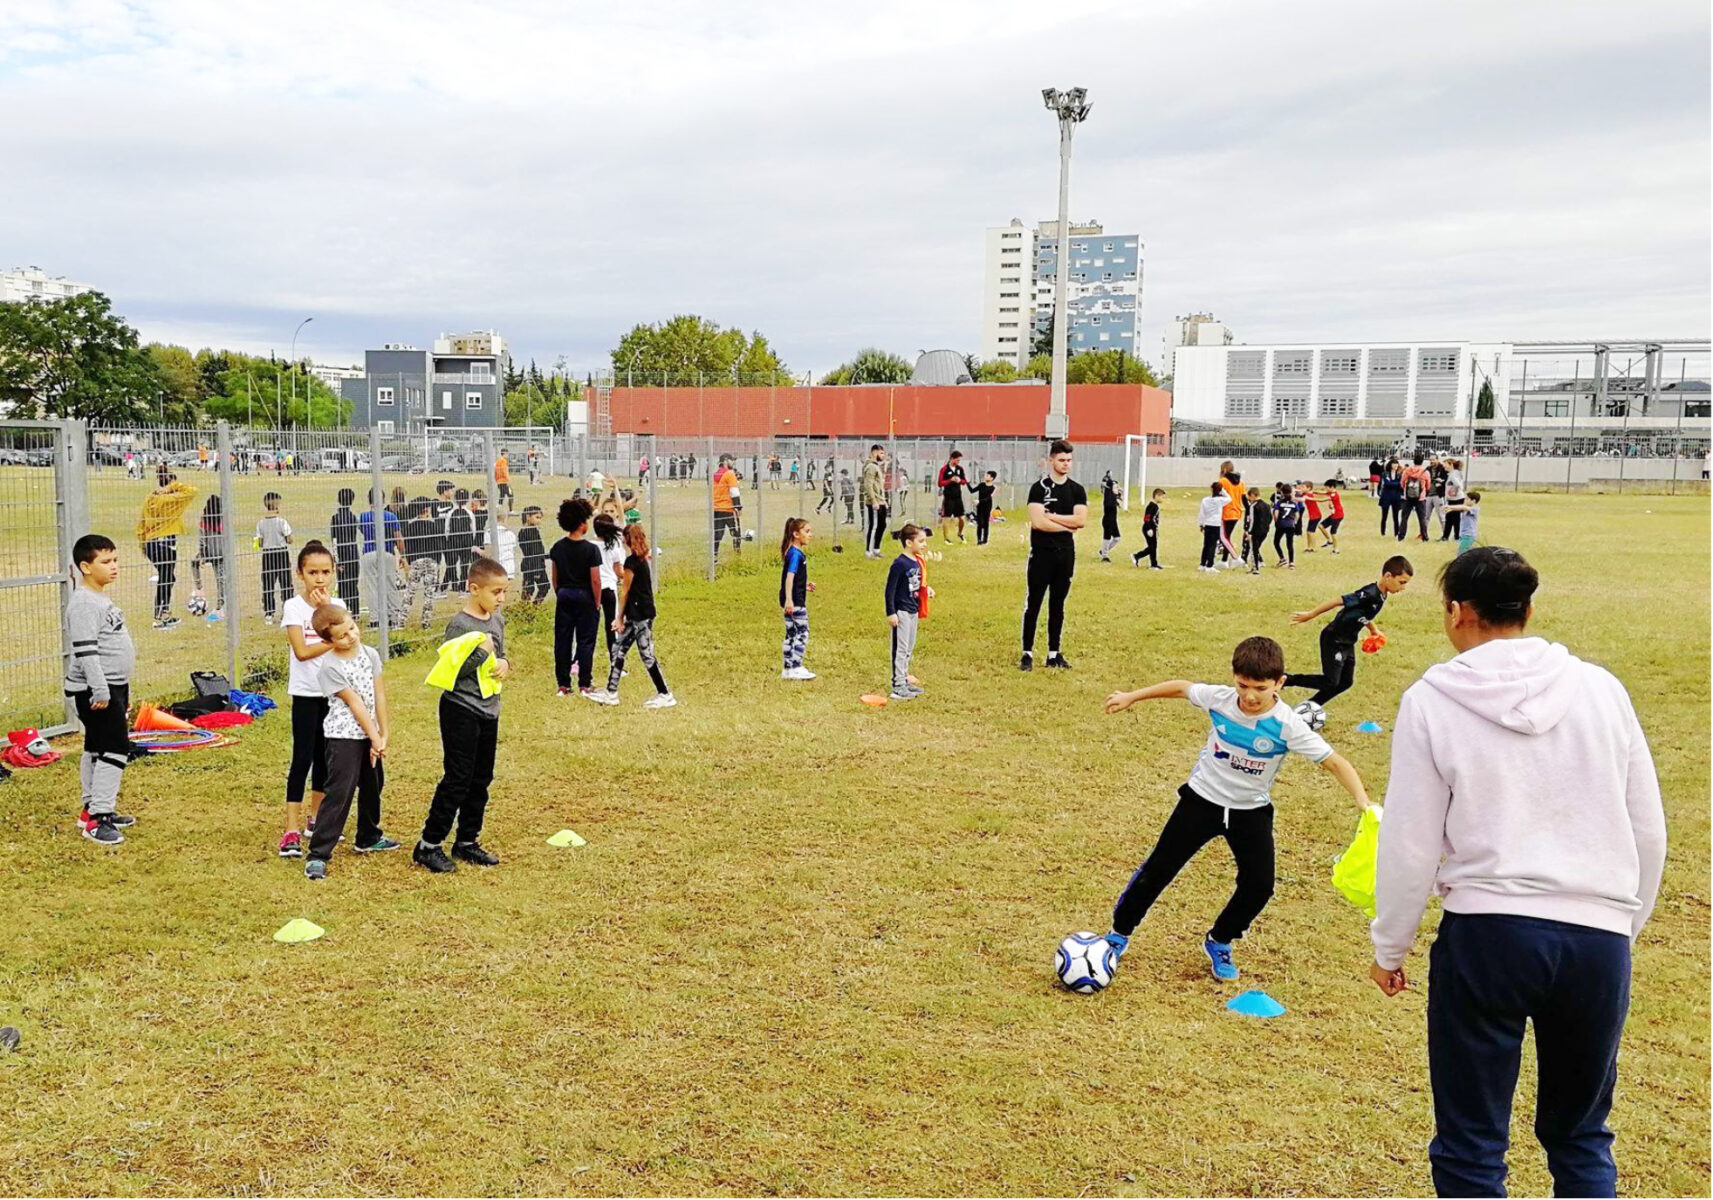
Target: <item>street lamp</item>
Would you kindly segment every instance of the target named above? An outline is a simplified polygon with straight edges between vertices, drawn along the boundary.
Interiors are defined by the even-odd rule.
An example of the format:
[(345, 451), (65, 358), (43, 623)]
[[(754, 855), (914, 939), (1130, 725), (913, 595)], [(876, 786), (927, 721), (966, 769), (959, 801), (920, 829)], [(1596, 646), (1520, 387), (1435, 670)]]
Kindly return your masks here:
[(293, 372), (293, 400), (295, 404), (295, 343), (299, 334), (304, 326), (315, 319), (311, 316), (303, 319), (294, 331), (291, 343), (291, 351), (288, 361), (291, 365)]
[(1086, 119), (1091, 109), (1085, 88), (1077, 87), (1064, 92), (1049, 88), (1042, 91), (1045, 107), (1058, 116), (1060, 135), (1060, 157), (1057, 266), (1054, 291), (1052, 364), (1049, 412), (1046, 419), (1045, 436), (1049, 439), (1067, 437), (1069, 431), (1066, 401), (1066, 369), (1069, 319), (1066, 304), (1070, 245), (1069, 222), (1069, 178), (1074, 127)]

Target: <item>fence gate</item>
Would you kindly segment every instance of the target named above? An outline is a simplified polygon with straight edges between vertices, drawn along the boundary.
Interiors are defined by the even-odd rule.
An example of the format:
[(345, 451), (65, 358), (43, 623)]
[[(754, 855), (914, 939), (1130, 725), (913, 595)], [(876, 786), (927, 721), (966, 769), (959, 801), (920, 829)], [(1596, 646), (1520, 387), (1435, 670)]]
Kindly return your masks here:
[(51, 735), (73, 727), (75, 719), (63, 695), (64, 632), (61, 618), (71, 587), (68, 570), (73, 532), (87, 526), (83, 482), (83, 427), (79, 422), (0, 421), (0, 733), (31, 726)]

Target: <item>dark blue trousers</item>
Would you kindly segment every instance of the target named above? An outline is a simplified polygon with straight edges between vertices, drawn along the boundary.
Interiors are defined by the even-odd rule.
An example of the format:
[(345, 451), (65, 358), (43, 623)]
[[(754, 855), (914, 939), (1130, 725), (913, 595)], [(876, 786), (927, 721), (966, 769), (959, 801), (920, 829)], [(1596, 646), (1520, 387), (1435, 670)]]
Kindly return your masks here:
[(1545, 1150), (1556, 1196), (1609, 1197), (1616, 1195), (1616, 1172), (1606, 1120), (1612, 1104), (1618, 1049), (1629, 1003), (1630, 944), (1627, 936), (1572, 924), (1521, 916), (1444, 914), (1431, 953), (1428, 992), (1428, 1046), (1436, 1130), (1428, 1152), (1439, 1196), (1505, 1196), (1506, 1158), (1513, 1100), (1526, 1021), (1535, 1024), (1539, 1098), (1534, 1132)]

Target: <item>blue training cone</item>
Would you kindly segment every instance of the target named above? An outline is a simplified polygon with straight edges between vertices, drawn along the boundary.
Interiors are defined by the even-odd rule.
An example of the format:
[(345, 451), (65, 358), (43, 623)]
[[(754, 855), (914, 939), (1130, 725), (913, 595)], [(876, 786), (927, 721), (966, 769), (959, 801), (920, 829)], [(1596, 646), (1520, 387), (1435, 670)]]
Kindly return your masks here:
[(1226, 1005), (1228, 1009), (1241, 1015), (1265, 1018), (1273, 1018), (1285, 1014), (1287, 1008), (1264, 992), (1256, 990), (1248, 990), (1229, 1000)]
[(1369, 733), (1379, 733), (1384, 732), (1383, 727), (1376, 721), (1369, 720), (1361, 723), (1356, 727), (1358, 732)]

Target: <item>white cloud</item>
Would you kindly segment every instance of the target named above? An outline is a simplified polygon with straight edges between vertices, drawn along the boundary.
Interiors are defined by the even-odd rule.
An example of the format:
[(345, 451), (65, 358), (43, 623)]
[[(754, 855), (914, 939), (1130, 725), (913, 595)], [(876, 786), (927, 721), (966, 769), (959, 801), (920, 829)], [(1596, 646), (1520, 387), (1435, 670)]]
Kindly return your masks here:
[(795, 368), (822, 368), (871, 341), (901, 350), (976, 344), (983, 225), (1051, 215), (1056, 185), (1053, 124), (1037, 98), (1041, 85), (1088, 85), (1096, 110), (1078, 135), (1073, 206), (1147, 242), (1144, 312), (1150, 353), (1173, 312), (1211, 308), (1246, 337), (1705, 335), (1708, 324), (1708, 15), (1703, 4), (1655, 3), (1647, 21), (1613, 22), (1604, 5), (1337, 2), (1040, 6), (1020, 3), (637, 5), (610, 14), (545, 3), (305, 3), (286, 7), (201, 1), (25, 3), (0, 8), (0, 107), (31, 116), (0, 127), (0, 147), (28, 185), (9, 194), (0, 255), (101, 284), (149, 335), (185, 328), (227, 344), (282, 345), (305, 312), (311, 350), (341, 360), (382, 338), (424, 341), (442, 328), (499, 327), (527, 354), (594, 366), (629, 323), (689, 310), (769, 334)]

